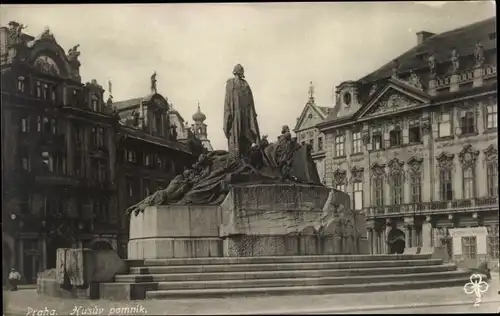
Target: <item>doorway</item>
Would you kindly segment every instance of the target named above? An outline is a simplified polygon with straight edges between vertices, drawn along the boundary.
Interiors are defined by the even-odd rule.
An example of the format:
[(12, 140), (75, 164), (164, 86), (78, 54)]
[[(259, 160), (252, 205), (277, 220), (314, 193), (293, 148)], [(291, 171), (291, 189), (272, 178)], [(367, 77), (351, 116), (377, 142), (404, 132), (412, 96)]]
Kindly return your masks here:
[(405, 249), (406, 242), (405, 237), (405, 235), (403, 231), (397, 228), (392, 228), (389, 233), (388, 236), (389, 254), (403, 254)]

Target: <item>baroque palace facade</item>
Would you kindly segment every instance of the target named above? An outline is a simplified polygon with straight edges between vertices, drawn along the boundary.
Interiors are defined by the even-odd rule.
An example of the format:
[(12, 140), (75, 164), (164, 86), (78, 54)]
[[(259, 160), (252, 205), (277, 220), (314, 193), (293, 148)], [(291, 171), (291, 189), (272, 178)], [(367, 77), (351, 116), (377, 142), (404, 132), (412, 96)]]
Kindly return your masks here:
[(129, 103), (129, 109), (137, 109), (133, 115), (124, 115), (126, 102), (113, 103), (112, 96), (104, 103), (104, 89), (94, 80), (83, 84), (81, 78), (78, 45), (65, 52), (48, 28), (36, 38), (23, 32), (23, 25), (11, 21), (8, 27), (0, 27), (1, 43), (2, 149), (2, 179), (3, 183), (2, 212), (3, 266), (5, 275), (10, 267), (16, 267), (25, 277), (28, 283), (36, 282), (37, 273), (55, 267), (56, 249), (63, 247), (89, 247), (93, 244), (104, 243), (117, 250), (121, 256), (126, 256), (128, 233), (128, 221), (124, 213), (127, 207), (138, 202), (158, 188), (164, 188), (173, 176), (196, 161), (196, 155), (205, 150), (190, 130), (186, 131), (183, 142), (177, 141), (174, 126), (169, 125), (169, 103), (155, 90), (146, 96)]
[[(417, 33), (417, 45), (390, 63), (357, 81), (344, 82), (337, 87), (336, 103), (328, 118), (315, 126), (326, 138), (326, 184), (351, 194), (353, 208), (365, 211), (368, 223), (368, 237), (372, 253), (386, 253), (390, 251), (387, 241), (392, 230), (399, 230), (405, 238), (406, 248), (431, 247), (442, 246), (450, 254), (460, 254), (463, 260), (487, 259), (498, 264), (498, 231), (499, 221), (498, 208), (497, 81), (496, 20), (493, 18), (437, 35), (427, 32)], [(486, 227), (487, 235), (483, 244), (475, 238), (463, 239), (461, 245), (451, 241), (450, 228)]]

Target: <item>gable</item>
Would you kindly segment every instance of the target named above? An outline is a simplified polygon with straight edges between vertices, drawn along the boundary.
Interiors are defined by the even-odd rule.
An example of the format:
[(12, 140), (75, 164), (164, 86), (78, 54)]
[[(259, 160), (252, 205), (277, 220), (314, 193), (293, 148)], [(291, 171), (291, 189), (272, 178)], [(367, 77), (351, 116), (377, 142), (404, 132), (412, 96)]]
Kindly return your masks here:
[(294, 131), (298, 131), (310, 128), (323, 121), (327, 115), (323, 110), (313, 104), (308, 102), (304, 108), (295, 126)]
[(360, 109), (356, 116), (359, 118), (374, 117), (389, 114), (405, 110), (423, 105), (429, 102), (429, 99), (423, 97), (420, 93), (416, 93), (400, 87), (391, 83), (390, 83), (378, 93), (364, 106)]

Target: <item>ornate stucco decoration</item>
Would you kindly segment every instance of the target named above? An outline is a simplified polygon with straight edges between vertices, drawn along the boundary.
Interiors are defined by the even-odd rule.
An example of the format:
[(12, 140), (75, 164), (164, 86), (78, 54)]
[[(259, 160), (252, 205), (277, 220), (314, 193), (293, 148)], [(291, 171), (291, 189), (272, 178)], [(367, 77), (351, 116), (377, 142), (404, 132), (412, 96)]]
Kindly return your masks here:
[(432, 129), (432, 126), (430, 117), (425, 118), (421, 119), (421, 130), (423, 135), (425, 135), (431, 133)]
[(488, 162), (493, 162), (498, 161), (498, 150), (494, 145), (490, 145), (487, 149), (484, 150), (485, 161)]
[(398, 60), (394, 60), (392, 63), (392, 78), (396, 78), (398, 77), (399, 65), (400, 67), (399, 62)]
[(372, 173), (372, 177), (375, 178), (381, 178), (385, 177), (385, 165), (381, 165), (377, 163), (376, 163), (372, 165), (371, 169)]
[(451, 61), (452, 65), (451, 68), (452, 74), (456, 74), (458, 72), (459, 68), (459, 59), (460, 57), (456, 49), (453, 49), (452, 52), (451, 57)]
[(410, 85), (420, 90), (423, 90), (423, 87), (419, 77), (413, 70), (410, 70), (410, 76), (408, 81), (406, 82)]
[(430, 72), (431, 78), (435, 78), (437, 74), (437, 70), (436, 68), (437, 64), (435, 55), (433, 54), (431, 54), (428, 59), (429, 68)]
[(351, 175), (350, 182), (352, 183), (359, 182), (363, 182), (364, 168), (359, 168), (361, 167), (354, 166), (351, 170)]
[(392, 177), (395, 176), (400, 176), (404, 174), (404, 162), (400, 160), (397, 158), (393, 158), (388, 164), (390, 176)]
[(476, 46), (475, 47), (474, 55), (476, 64), (475, 66), (478, 67), (482, 67), (484, 63), (485, 58), (484, 53), (484, 48), (481, 42), (477, 42)]
[(7, 31), (8, 32), (7, 41), (7, 45), (14, 45), (22, 43), (22, 35), (23, 35), (22, 31), (28, 27), (24, 25), (14, 21), (12, 21), (8, 23), (9, 27)]
[(373, 84), (369, 93), (369, 97), (373, 96), (376, 92), (378, 88), (377, 85), (378, 84)]
[(347, 184), (347, 180), (346, 171), (344, 170), (337, 169), (333, 174), (333, 181), (335, 185), (345, 185)]
[(412, 156), (407, 162), (409, 168), (409, 172), (413, 174), (418, 174), (422, 172), (423, 168), (423, 158), (419, 157)]
[(39, 38), (42, 40), (50, 40), (55, 41), (55, 39), (54, 35), (53, 35), (48, 27), (46, 27), (44, 31), (41, 34)]
[(466, 144), (468, 145), (465, 145), (461, 152), (459, 154), (459, 159), (462, 166), (468, 168), (473, 167), (476, 165), (479, 154), (479, 150), (474, 150), (470, 144)]
[(70, 62), (74, 61), (78, 61), (78, 57), (80, 56), (80, 52), (78, 50), (79, 44), (76, 45), (68, 50), (67, 57)]
[(56, 62), (51, 58), (43, 55), (38, 57), (35, 61), (33, 65), (34, 67), (42, 72), (49, 74), (55, 75), (59, 75), (60, 73), (59, 67), (58, 67)]
[(453, 160), (455, 155), (450, 153), (444, 152), (441, 153), (441, 154), (436, 157), (436, 158), (438, 162), (438, 166), (442, 169), (453, 169), (454, 165)]
[(417, 103), (402, 95), (403, 94), (395, 93), (387, 97), (385, 97), (380, 101), (378, 105), (374, 106), (374, 109), (369, 114), (378, 114), (396, 111), (405, 108), (411, 107), (417, 105)]

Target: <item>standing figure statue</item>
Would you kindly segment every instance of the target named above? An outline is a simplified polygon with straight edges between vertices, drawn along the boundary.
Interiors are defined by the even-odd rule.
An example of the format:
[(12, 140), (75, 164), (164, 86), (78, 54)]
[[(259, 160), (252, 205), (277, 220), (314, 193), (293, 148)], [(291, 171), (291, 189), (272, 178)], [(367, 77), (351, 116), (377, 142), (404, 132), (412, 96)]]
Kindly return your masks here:
[(484, 63), (485, 58), (484, 54), (484, 50), (483, 46), (481, 42), (477, 42), (475, 48), (474, 54), (476, 63), (476, 67), (481, 67)]
[(151, 92), (153, 93), (157, 93), (157, 87), (156, 70), (151, 77)]
[(260, 135), (259, 130), (252, 92), (244, 76), (244, 68), (239, 64), (235, 66), (233, 71), (234, 77), (227, 80), (224, 110), (224, 132), (228, 141), (228, 151), (233, 155), (239, 157), (247, 158), (252, 144), (257, 144), (260, 140)]
[(451, 61), (452, 65), (452, 73), (454, 74), (458, 72), (459, 68), (459, 55), (456, 49), (454, 48), (452, 51)]

